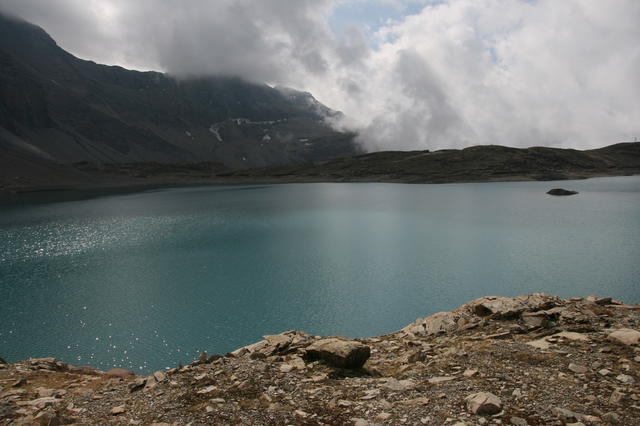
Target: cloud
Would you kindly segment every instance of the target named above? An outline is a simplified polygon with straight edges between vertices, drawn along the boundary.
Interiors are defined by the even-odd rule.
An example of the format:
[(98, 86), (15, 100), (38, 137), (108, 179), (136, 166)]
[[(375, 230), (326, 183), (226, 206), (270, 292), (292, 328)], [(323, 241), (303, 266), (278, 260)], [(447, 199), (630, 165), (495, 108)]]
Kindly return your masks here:
[(528, 2), (508, 0), (458, 0), (431, 5), (399, 22), (381, 28), (377, 33), (380, 45), (366, 60), (363, 72), (336, 67), (334, 78), (339, 82), (347, 79), (360, 89), (344, 97), (342, 89), (325, 90), (326, 99), (321, 88), (331, 86), (321, 82), (309, 83), (323, 99), (343, 110), (361, 132), (361, 139), (372, 149), (405, 149), (461, 147), (477, 144), (501, 144), (515, 146), (537, 145), (590, 148), (640, 137), (640, 79), (636, 76), (640, 65), (640, 27), (634, 22), (640, 14), (640, 2), (621, 0), (606, 2), (582, 0), (541, 0)]
[(343, 27), (336, 35), (330, 24), (346, 5), (364, 6), (362, 0), (216, 0), (187, 0), (179, 3), (167, 0), (59, 0), (54, 3), (42, 0), (0, 0), (0, 10), (8, 10), (44, 27), (66, 48), (81, 57), (142, 68), (160, 69), (179, 76), (215, 74), (235, 74), (251, 80), (292, 86), (312, 92), (319, 100), (346, 113), (341, 126), (359, 130), (362, 143), (370, 149), (435, 149), (494, 143), (513, 146), (539, 145), (590, 148), (640, 137), (640, 27), (636, 22), (640, 12), (640, 2), (633, 0), (452, 0), (448, 1), (408, 0), (377, 0), (370, 5), (391, 5), (402, 13), (380, 24), (380, 11), (372, 11), (377, 25), (365, 29), (360, 21)]
[(250, 80), (282, 82), (290, 80), (300, 73), (316, 75), (325, 72), (329, 64), (315, 46), (326, 46), (332, 43), (327, 23), (331, 8), (331, 0), (259, 0), (189, 0), (178, 2), (167, 0), (58, 0), (54, 2), (46, 0), (0, 0), (0, 10), (8, 11), (44, 27), (62, 46), (78, 56), (140, 69), (158, 69), (183, 77), (211, 74), (226, 74), (239, 75)]

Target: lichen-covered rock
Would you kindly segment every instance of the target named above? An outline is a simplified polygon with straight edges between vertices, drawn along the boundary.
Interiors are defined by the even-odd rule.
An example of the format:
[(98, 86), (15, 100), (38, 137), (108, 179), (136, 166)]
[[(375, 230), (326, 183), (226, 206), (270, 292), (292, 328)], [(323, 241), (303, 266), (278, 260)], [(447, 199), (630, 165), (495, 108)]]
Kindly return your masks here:
[(336, 367), (352, 369), (361, 368), (370, 356), (370, 348), (362, 343), (352, 340), (345, 340), (336, 338), (320, 339), (306, 348), (306, 358), (311, 360), (320, 359)]
[(467, 408), (472, 414), (481, 415), (491, 415), (499, 413), (502, 409), (502, 403), (499, 397), (489, 392), (479, 392), (470, 395), (465, 398)]

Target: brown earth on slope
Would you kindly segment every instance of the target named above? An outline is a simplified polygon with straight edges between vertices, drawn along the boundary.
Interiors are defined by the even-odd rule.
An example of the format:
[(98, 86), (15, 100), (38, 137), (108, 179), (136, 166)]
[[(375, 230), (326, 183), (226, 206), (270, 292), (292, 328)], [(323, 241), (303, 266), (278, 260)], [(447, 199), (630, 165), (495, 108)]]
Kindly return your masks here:
[[(87, 367), (73, 367), (52, 358), (33, 359), (11, 364), (0, 364), (0, 425), (43, 424), (145, 424), (168, 425), (233, 424), (262, 425), (291, 424), (370, 425), (375, 424), (486, 425), (640, 424), (640, 305), (625, 305), (610, 298), (595, 297), (564, 299), (539, 293), (514, 298), (486, 297), (472, 301), (456, 309), (419, 319), (396, 333), (366, 339), (323, 338), (296, 331), (266, 336), (264, 340), (222, 356), (203, 354), (192, 364), (143, 377), (117, 368), (106, 373)], [(357, 360), (353, 367), (366, 360), (362, 368), (340, 368), (345, 359)]]

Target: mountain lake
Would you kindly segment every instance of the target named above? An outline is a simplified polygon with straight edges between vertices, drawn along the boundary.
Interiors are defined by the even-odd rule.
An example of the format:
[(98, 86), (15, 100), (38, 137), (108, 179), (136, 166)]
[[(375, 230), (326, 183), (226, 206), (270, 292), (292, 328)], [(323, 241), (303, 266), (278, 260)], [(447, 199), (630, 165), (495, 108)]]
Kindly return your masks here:
[[(565, 297), (594, 295), (610, 296), (628, 303), (640, 302), (640, 175), (557, 182), (520, 182), (420, 185), (371, 183), (345, 183), (209, 186), (162, 189), (65, 201), (0, 205), (0, 355), (10, 363), (31, 357), (52, 356), (76, 365), (89, 365), (104, 369), (121, 367), (144, 373), (191, 362), (203, 351), (222, 354), (261, 339), (263, 335), (298, 329), (318, 335), (375, 336), (400, 329), (417, 318), (453, 308), (472, 299), (488, 295), (512, 296), (541, 291)], [(545, 195), (554, 186), (580, 191), (578, 195), (563, 197)]]

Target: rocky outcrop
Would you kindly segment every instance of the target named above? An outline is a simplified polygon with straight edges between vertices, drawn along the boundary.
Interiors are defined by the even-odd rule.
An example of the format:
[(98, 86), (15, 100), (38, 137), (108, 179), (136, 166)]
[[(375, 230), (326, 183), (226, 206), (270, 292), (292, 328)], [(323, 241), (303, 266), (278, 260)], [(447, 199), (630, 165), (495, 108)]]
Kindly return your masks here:
[(557, 317), (559, 310), (552, 310), (562, 304), (561, 298), (554, 296), (538, 293), (514, 298), (500, 297), (484, 297), (468, 303), (450, 312), (443, 312), (419, 319), (401, 330), (407, 333), (417, 336), (428, 336), (453, 332), (457, 330), (474, 328), (484, 319), (506, 320), (511, 319), (519, 320), (523, 323), (535, 326), (546, 324), (549, 318)]
[(203, 354), (189, 365), (138, 377), (125, 371), (110, 374), (86, 367), (74, 367), (52, 358), (39, 358), (11, 364), (0, 364), (0, 424), (162, 424), (166, 425), (201, 424), (336, 424), (359, 425), (381, 424), (468, 425), (485, 424), (528, 425), (580, 423), (587, 425), (640, 424), (640, 306), (597, 297), (564, 299), (540, 293), (513, 298), (483, 297), (452, 310), (423, 318), (397, 332), (367, 339), (325, 338), (293, 330), (271, 336), (223, 356)]

